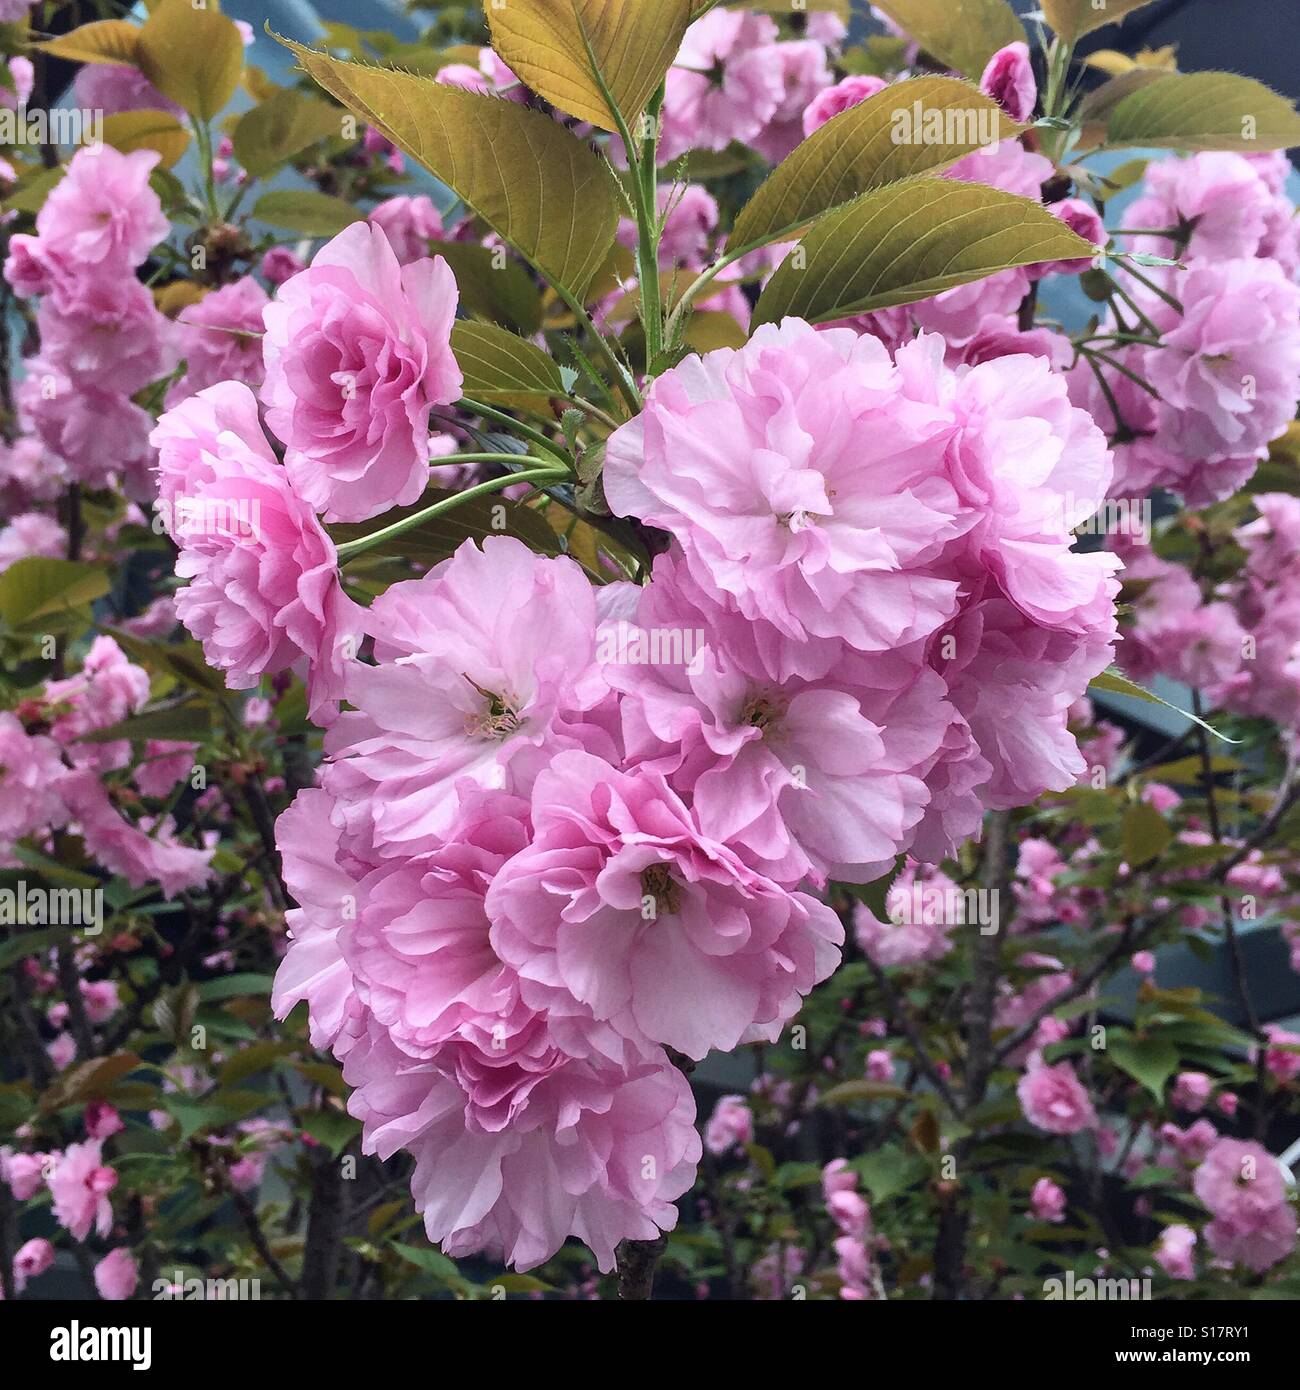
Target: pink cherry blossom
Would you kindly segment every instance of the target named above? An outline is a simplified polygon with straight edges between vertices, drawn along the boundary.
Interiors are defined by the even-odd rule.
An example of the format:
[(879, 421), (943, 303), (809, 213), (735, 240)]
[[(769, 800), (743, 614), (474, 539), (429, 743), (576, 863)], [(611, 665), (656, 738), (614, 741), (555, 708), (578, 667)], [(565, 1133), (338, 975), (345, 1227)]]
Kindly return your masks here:
[(25, 242), (45, 271), (54, 278), (83, 273), (101, 273), (111, 277), (120, 276), (140, 265), (171, 228), (157, 195), (149, 185), (149, 177), (161, 157), (153, 150), (138, 150), (124, 154), (106, 144), (81, 148), (69, 163), (67, 172), (45, 200), (36, 218), (36, 245)]
[(628, 1038), (662, 1043), (695, 1058), (734, 1046), (746, 1036), (774, 1038), (810, 988), (835, 969), (844, 932), (833, 912), (805, 894), (787, 892), (752, 869), (654, 773), (625, 774), (587, 753), (559, 753), (533, 787), (533, 842), (502, 869), (487, 893), (494, 948), (520, 974), (525, 997), (535, 1008), (571, 997)]
[(452, 404), (461, 394), (462, 375), (449, 346), (458, 295), (454, 276), (445, 261), (423, 259), (402, 267), (382, 228), (356, 222), (320, 250), (309, 268), (280, 286), (275, 299), (265, 310), (265, 401), (268, 426), (286, 445), (285, 467), (303, 499), (330, 520), (360, 521), (419, 498), (429, 482), (429, 416), (433, 406)]
[(723, 150), (733, 141), (752, 142), (785, 101), (785, 68), (776, 41), (778, 30), (771, 17), (715, 8), (688, 28), (674, 65), (667, 74), (659, 158), (665, 164), (692, 148)]
[(351, 834), (376, 858), (407, 854), (431, 845), (453, 819), (459, 778), (527, 797), (536, 776), (559, 748), (600, 747), (617, 756), (607, 737), (588, 724), (586, 712), (603, 699), (607, 689), (594, 673), (595, 605), (590, 584), (572, 560), (541, 558), (511, 537), (488, 537), (480, 548), (469, 541), (421, 579), (392, 585), (368, 612), (366, 625), (374, 637), (378, 667), (358, 668), (346, 687), (353, 706), (332, 731), (327, 749), (334, 761), (326, 776), (327, 785), (347, 804)]
[(994, 99), (1014, 121), (1025, 122), (1031, 118), (1037, 99), (1037, 89), (1027, 43), (1016, 41), (998, 50), (989, 60), (980, 79), (980, 89)]
[(108, 1195), (117, 1183), (117, 1172), (102, 1163), (100, 1140), (70, 1144), (58, 1160), (48, 1181), (55, 1219), (79, 1242), (84, 1242), (93, 1227), (100, 1237), (106, 1236), (112, 1224), (112, 1208)]
[(772, 165), (778, 163), (793, 151), (805, 137), (804, 113), (818, 94), (830, 87), (834, 79), (827, 62), (825, 47), (813, 39), (779, 42), (774, 51), (780, 66), (781, 98), (770, 120), (754, 138), (753, 145)]
[(249, 275), (211, 292), (198, 302), (183, 309), (178, 316), (174, 336), (174, 351), (187, 364), (185, 373), (168, 392), (166, 405), (173, 407), (186, 398), (224, 381), (242, 382), (254, 388), (260, 387), (264, 372), (262, 356), (263, 311), (269, 301), (264, 289)]
[(53, 1245), (46, 1239), (41, 1237), (34, 1237), (23, 1243), (15, 1253), (13, 1264), (14, 1281), (18, 1292), (22, 1292), (30, 1281), (44, 1273), (54, 1264), (55, 1252)]
[(1030, 1067), (1021, 1078), (1016, 1090), (1027, 1120), (1037, 1128), (1053, 1134), (1066, 1135), (1097, 1127), (1097, 1118), (1091, 1099), (1068, 1062), (1060, 1062), (1053, 1066), (1041, 1065)]
[(602, 1270), (613, 1269), (615, 1245), (622, 1239), (651, 1239), (676, 1225), (674, 1202), (691, 1184), (701, 1151), (690, 1090), (683, 1075), (663, 1060), (631, 1063), (628, 1067), (571, 1058), (549, 1047), (535, 1020), (522, 1033), (490, 1031), (448, 1046), (427, 1062), (407, 1058), (375, 1026), (349, 1050), (343, 1075), (355, 1089), (348, 1107), (364, 1124), (363, 1148), (386, 1159), (403, 1147), (416, 1157), (411, 1189), (429, 1237), (454, 1257), (485, 1250), (522, 1270), (552, 1256), (569, 1234), (587, 1243)]
[(719, 1098), (705, 1128), (704, 1137), (704, 1146), (707, 1152), (716, 1156), (724, 1154), (734, 1147), (740, 1147), (753, 1142), (754, 1134), (753, 1113), (743, 1097), (738, 1095), (727, 1095)]
[(101, 1298), (110, 1301), (128, 1300), (134, 1292), (138, 1281), (138, 1271), (136, 1263), (127, 1247), (119, 1247), (97, 1262), (93, 1270), (94, 1283)]
[(1036, 1181), (1031, 1192), (1031, 1207), (1037, 1220), (1053, 1223), (1061, 1223), (1064, 1219), (1067, 1206), (1067, 1196), (1058, 1185), (1049, 1178), (1043, 1177)]
[(805, 136), (810, 136), (835, 116), (857, 105), (885, 89), (887, 83), (877, 76), (854, 74), (823, 90), (808, 104), (803, 113), (802, 124)]
[(0, 529), (0, 573), (19, 560), (31, 556), (63, 557), (67, 552), (67, 536), (62, 526), (53, 518), (40, 513), (26, 513), (14, 517)]
[(1213, 1079), (1206, 1074), (1200, 1072), (1187, 1071), (1177, 1074), (1170, 1096), (1170, 1101), (1176, 1108), (1192, 1113), (1197, 1113), (1204, 1108), (1210, 1097), (1213, 1089)]
[(273, 454), (256, 421), (256, 407), (246, 386), (225, 382), (165, 413), (154, 432), (164, 497), (173, 503), (172, 534), (181, 549), (176, 573), (191, 582), (177, 597), (177, 616), (203, 645), (209, 663), (226, 673), (228, 685), (236, 689), (255, 686), (261, 677), (296, 665), (308, 675), (312, 710), (323, 710), (342, 693), (343, 675), (354, 653), (361, 621), (360, 610), (342, 591), (334, 545)]
[[(1163, 346), (1144, 350), (1144, 374), (1159, 393), (1160, 441), (1168, 449), (1188, 459), (1209, 460), (1263, 457), (1268, 445), (1294, 417), (1300, 393), (1300, 288), (1290, 282), (1273, 260), (1237, 259), (1194, 264), (1177, 284), (1184, 312), (1181, 318), (1166, 304), (1152, 310), (1153, 320), (1163, 329)], [(1211, 496), (1224, 496), (1243, 480), (1232, 471)]]
[(1188, 1280), (1196, 1278), (1193, 1251), (1197, 1242), (1197, 1235), (1192, 1228), (1180, 1223), (1166, 1227), (1159, 1240), (1153, 1256), (1168, 1276), (1173, 1279)]
[(442, 219), (431, 199), (425, 195), (401, 195), (384, 200), (371, 211), (368, 219), (371, 224), (382, 229), (400, 264), (405, 266), (428, 256), (429, 241), (440, 239), (443, 235)]
[(1261, 1273), (1285, 1257), (1296, 1247), (1296, 1220), (1277, 1161), (1255, 1142), (1224, 1138), (1217, 1142), (1196, 1171), (1193, 1190), (1215, 1217), (1205, 1228), (1205, 1239), (1216, 1255)]

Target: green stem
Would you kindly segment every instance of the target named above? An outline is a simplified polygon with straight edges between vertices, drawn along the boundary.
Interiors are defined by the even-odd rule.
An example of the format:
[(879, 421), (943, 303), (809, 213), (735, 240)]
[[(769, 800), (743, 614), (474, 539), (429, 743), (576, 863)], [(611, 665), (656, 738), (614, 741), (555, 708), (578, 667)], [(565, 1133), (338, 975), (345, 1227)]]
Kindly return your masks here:
[(646, 112), (647, 133), (641, 143), (636, 171), (638, 214), (638, 274), (641, 289), (642, 317), (646, 335), (646, 360), (648, 374), (653, 372), (664, 345), (664, 320), (659, 263), (659, 246), (662, 230), (658, 207), (657, 167), (658, 118), (663, 96), (662, 85)]
[[(415, 528), (426, 521), (450, 511), (470, 500), (521, 482), (559, 481), (569, 477), (568, 471), (553, 467), (542, 468), (508, 474), (488, 480), (398, 521), (374, 533), (338, 547), (337, 554), (340, 565), (382, 542), (399, 536)], [(439, 462), (468, 461), (519, 461), (519, 455), (454, 455)]]
[[(1043, 105), (1045, 118), (1063, 119), (1067, 102), (1069, 68), (1073, 53), (1073, 44), (1065, 42), (1058, 36), (1053, 39), (1048, 58), (1048, 73)], [(1061, 155), (1072, 133), (1069, 129), (1062, 130), (1048, 129), (1043, 132), (1042, 141), (1045, 150), (1055, 163), (1059, 163)]]
[(1184, 307), (1180, 300), (1166, 291), (1150, 278), (1135, 268), (1133, 264), (1126, 260), (1124, 270), (1180, 314), (1184, 313)]
[(641, 412), (643, 403), (637, 386), (604, 337), (597, 329), (581, 302), (563, 285), (556, 283), (552, 286), (558, 295), (592, 337), (598, 352), (611, 371), (616, 385), (633, 414)]
[(669, 317), (665, 332), (667, 342), (675, 342), (682, 317), (702, 291), (724, 269), (755, 248), (751, 246), (729, 252), (699, 273), (695, 279), (682, 294)]
[(204, 195), (209, 216), (216, 221), (220, 216), (216, 194), (216, 186), (213, 171), (213, 150), (210, 126), (207, 121), (194, 118), (192, 122), (197, 146), (197, 155), (202, 168)]
[(458, 402), (456, 408), (469, 413), (505, 426), (542, 449), (560, 459), (567, 457), (563, 449), (539, 431), (501, 410), (466, 397)]

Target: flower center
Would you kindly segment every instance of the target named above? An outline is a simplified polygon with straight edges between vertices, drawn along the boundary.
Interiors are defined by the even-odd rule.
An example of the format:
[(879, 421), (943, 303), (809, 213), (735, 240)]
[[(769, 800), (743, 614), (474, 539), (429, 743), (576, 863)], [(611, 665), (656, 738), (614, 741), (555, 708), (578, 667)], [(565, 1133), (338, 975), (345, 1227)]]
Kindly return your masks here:
[(739, 723), (764, 731), (771, 729), (777, 722), (782, 712), (776, 702), (766, 695), (753, 695), (740, 711)]
[(486, 709), (467, 719), (467, 731), (484, 738), (504, 740), (519, 730), (525, 721), (520, 717), (517, 707), (517, 701), (511, 696), (484, 689), (465, 674), (465, 678), (487, 703)]
[(643, 898), (652, 899), (657, 913), (661, 912), (667, 915), (673, 915), (679, 908), (679, 887), (663, 863), (651, 865), (642, 871), (640, 880)]

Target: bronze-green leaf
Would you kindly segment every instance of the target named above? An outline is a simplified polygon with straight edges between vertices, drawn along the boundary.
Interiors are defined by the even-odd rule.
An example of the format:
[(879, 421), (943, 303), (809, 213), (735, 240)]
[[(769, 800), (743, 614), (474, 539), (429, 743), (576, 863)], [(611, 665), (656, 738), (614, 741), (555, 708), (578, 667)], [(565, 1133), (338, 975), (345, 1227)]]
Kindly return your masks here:
[(111, 114), (104, 119), (103, 136), (105, 143), (124, 153), (140, 149), (153, 149), (161, 155), (160, 168), (171, 168), (183, 155), (190, 141), (190, 131), (169, 112), (158, 110), (138, 110)]
[(494, 49), (526, 84), (564, 112), (613, 132), (618, 129), (620, 117), (630, 126), (643, 111), (676, 56), (690, 19), (690, 0), (511, 0), (505, 5), (487, 5), (487, 15)]
[(1251, 152), (1300, 146), (1300, 114), (1291, 102), (1256, 80), (1230, 73), (1213, 71), (1171, 75), (1134, 91), (1113, 107), (1107, 125), (1106, 144), (1111, 147), (1151, 146), (1184, 150), (1236, 150)]
[(1053, 31), (1063, 39), (1072, 43), (1079, 38), (1108, 24), (1120, 22), (1127, 14), (1151, 2), (1151, 0), (1099, 0), (1047, 0), (1041, 0), (1041, 9)]
[(544, 409), (549, 398), (565, 394), (563, 380), (555, 360), (535, 345), (495, 325), (461, 321), (453, 325), (451, 346), (464, 376), (463, 394), (473, 400), (516, 403), (522, 400)]
[(929, 54), (955, 70), (975, 79), (979, 78), (992, 55), (1010, 43), (1027, 41), (1024, 27), (1006, 0), (877, 0), (877, 7), (891, 18)]
[(251, 216), (271, 226), (313, 237), (327, 237), (335, 235), (353, 222), (361, 220), (364, 214), (351, 203), (313, 189), (289, 189), (266, 192), (254, 205)]
[(802, 226), (820, 214), (869, 190), (913, 175), (940, 170), (980, 147), (988, 147), (1020, 130), (993, 101), (968, 82), (940, 76), (925, 76), (898, 83), (828, 121), (780, 164), (739, 214), (728, 242), (737, 249), (789, 238)]
[(530, 335), (538, 331), (542, 324), (543, 308), (540, 292), (526, 269), (516, 260), (505, 258), (501, 249), (468, 242), (432, 242), (428, 254), (443, 257), (450, 265), (456, 277), (462, 306), (471, 313)]
[(210, 120), (226, 106), (239, 83), (244, 55), (242, 35), (233, 21), (211, 8), (195, 7), (191, 0), (161, 0), (139, 31), (136, 50), (138, 67), (157, 89), (198, 120)]
[(340, 135), (344, 113), (335, 105), (286, 89), (278, 91), (243, 115), (235, 127), (233, 137), (234, 154), (239, 163), (251, 176), (262, 177), (302, 150), (326, 137)]
[(1173, 831), (1162, 814), (1147, 802), (1137, 802), (1126, 811), (1122, 825), (1122, 848), (1126, 861), (1131, 868), (1137, 868), (1159, 857), (1173, 840)]
[(97, 566), (56, 558), (30, 556), (18, 560), (0, 575), (0, 620), (11, 629), (20, 629), (38, 621), (51, 622), (61, 615), (75, 614), (109, 591), (110, 585), (108, 574)]
[(775, 322), (790, 314), (818, 323), (912, 302), (1008, 269), (1053, 260), (1092, 257), (1097, 250), (1039, 204), (986, 186), (933, 177), (918, 177), (877, 189), (819, 219), (778, 269), (759, 300), (754, 322)]
[(305, 69), (325, 89), (435, 175), (552, 282), (580, 296), (612, 245), (619, 217), (619, 194), (613, 172), (585, 145), (551, 118), (516, 103), (466, 91), (402, 72), (338, 60), (283, 39)]
[(54, 39), (32, 44), (32, 48), (58, 58), (73, 62), (124, 65), (134, 65), (137, 61), (137, 45), (141, 29), (123, 20), (102, 20), (86, 24)]

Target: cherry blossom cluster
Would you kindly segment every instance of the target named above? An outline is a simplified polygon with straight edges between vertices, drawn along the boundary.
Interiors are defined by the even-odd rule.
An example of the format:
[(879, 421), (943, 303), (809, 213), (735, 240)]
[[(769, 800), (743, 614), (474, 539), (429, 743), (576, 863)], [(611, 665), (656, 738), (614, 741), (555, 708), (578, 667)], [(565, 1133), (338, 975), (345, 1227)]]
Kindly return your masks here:
[(1209, 152), (1150, 164), (1140, 196), (1125, 212), (1124, 221), (1138, 233), (1124, 238), (1131, 252), (1180, 261), (1184, 269), (1163, 268), (1125, 278), (1134, 304), (1160, 343), (1118, 344), (1110, 355), (1114, 368), (1081, 362), (1070, 372), (1072, 395), (1103, 425), (1115, 446), (1114, 496), (1141, 497), (1158, 487), (1179, 494), (1190, 508), (1202, 508), (1232, 495), (1247, 483), (1269, 447), (1295, 417), (1300, 390), (1300, 227), (1283, 186), (1291, 165), (1282, 151), (1256, 155)]
[(58, 831), (79, 834), (88, 855), (111, 874), (122, 875), (134, 888), (156, 883), (169, 898), (205, 883), (209, 876), (210, 848), (196, 848), (179, 841), (171, 814), (147, 810), (146, 801), (165, 801), (177, 784), (191, 775), (196, 744), (172, 740), (146, 739), (144, 759), (136, 761), (129, 737), (95, 740), (90, 737), (127, 719), (149, 700), (150, 680), (146, 671), (129, 661), (114, 638), (102, 634), (94, 640), (77, 675), (45, 682), (40, 693), (12, 711), (0, 711), (0, 865), (19, 867), (13, 846), (26, 837), (46, 846)]
[(1296, 655), (1300, 637), (1300, 498), (1284, 493), (1260, 493), (1251, 498), (1258, 516), (1235, 529), (1234, 537), (1245, 559), (1235, 576), (1211, 587), (1208, 598), (1201, 583), (1183, 566), (1161, 559), (1152, 548), (1125, 539), (1117, 547), (1125, 560), (1125, 578), (1136, 582), (1133, 618), (1120, 649), (1120, 661), (1136, 680), (1162, 674), (1204, 691), (1217, 707), (1273, 720), (1290, 732), (1300, 724), (1300, 663)]

